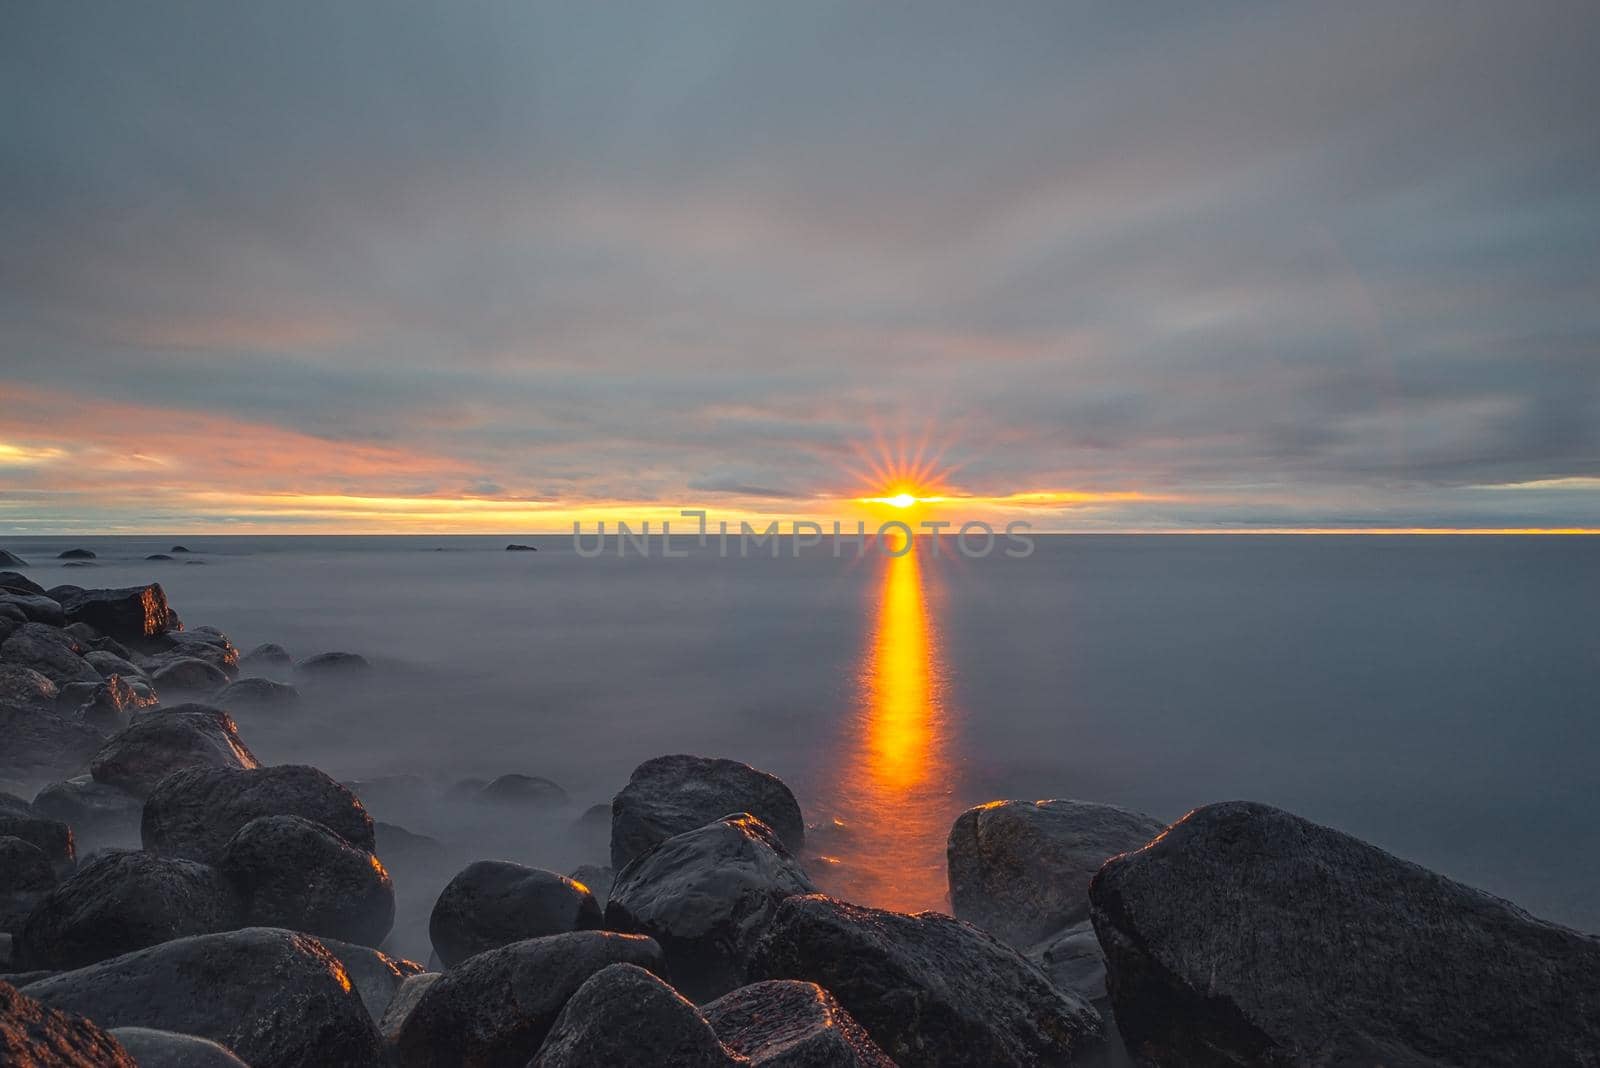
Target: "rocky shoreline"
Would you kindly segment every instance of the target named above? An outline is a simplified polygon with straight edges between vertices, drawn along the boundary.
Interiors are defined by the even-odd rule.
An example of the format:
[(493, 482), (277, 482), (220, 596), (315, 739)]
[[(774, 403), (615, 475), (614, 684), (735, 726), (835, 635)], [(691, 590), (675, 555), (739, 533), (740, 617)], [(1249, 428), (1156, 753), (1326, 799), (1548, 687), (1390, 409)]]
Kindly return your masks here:
[[(480, 806), (507, 830), (560, 816), (569, 800), (559, 784), (521, 773), (444, 786), (406, 775), (342, 784), (311, 765), (265, 763), (248, 744), (252, 729), (292, 721), (307, 694), (360, 686), (371, 665), (355, 652), (326, 652), (296, 661), (275, 644), (241, 653), (221, 630), (183, 626), (158, 583), (112, 590), (39, 585), (14, 569), (0, 572), (0, 782), (31, 791), (0, 794), (0, 1062), (7, 1065), (498, 1066), (885, 1066), (1122, 1064), (1195, 1065), (1600, 1065), (1600, 939), (1555, 925), (1341, 833), (1261, 804), (1203, 805), (1172, 825), (1115, 807), (1081, 800), (995, 801), (959, 815), (948, 842), (951, 914), (890, 912), (820, 894), (807, 869), (805, 815), (779, 778), (734, 760), (673, 754), (642, 763), (609, 804), (582, 814), (569, 829), (586, 861), (564, 873), (486, 856), (457, 865), (447, 844), (372, 817), (392, 798)], [(427, 963), (407, 959), (401, 930), (425, 930)]]

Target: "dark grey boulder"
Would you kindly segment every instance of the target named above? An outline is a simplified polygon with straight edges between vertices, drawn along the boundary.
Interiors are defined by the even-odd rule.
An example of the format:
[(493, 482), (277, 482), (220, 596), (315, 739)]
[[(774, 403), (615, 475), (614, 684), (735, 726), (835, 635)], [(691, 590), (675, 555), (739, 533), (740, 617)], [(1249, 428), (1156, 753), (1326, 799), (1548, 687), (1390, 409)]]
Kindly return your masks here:
[(1157, 1064), (1323, 1064), (1589, 1066), (1600, 1048), (1600, 939), (1538, 920), (1511, 904), (1407, 862), (1357, 839), (1262, 804), (1231, 802), (1197, 808), (1150, 845), (1109, 862), (1090, 884), (1093, 923), (1106, 954), (1111, 1001), (1129, 1049)]
[(43, 816), (64, 822), (73, 828), (75, 835), (91, 835), (98, 838), (137, 838), (143, 802), (140, 798), (118, 787), (96, 782), (88, 774), (46, 785), (33, 800), (34, 810)]
[(1100, 1015), (1083, 999), (1054, 988), (1039, 969), (1017, 951), (968, 923), (932, 911), (910, 915), (848, 904), (819, 895), (790, 897), (780, 907), (752, 962), (751, 974), (762, 978), (808, 980), (828, 990), (868, 1032), (879, 1047), (898, 1063), (937, 1066), (970, 1065), (972, 1051), (981, 1050), (986, 1064), (1006, 1065), (1065, 1063), (1102, 1043)]
[(649, 760), (634, 770), (628, 784), (613, 799), (610, 847), (611, 866), (620, 873), (628, 862), (667, 838), (705, 825), (729, 813), (749, 812), (773, 829), (792, 853), (798, 854), (804, 842), (804, 823), (800, 808), (789, 788), (775, 776), (733, 760), (673, 754)]
[(324, 825), (297, 815), (268, 815), (247, 822), (225, 845), (217, 865), (239, 894), (245, 924), (280, 927), (369, 946), (380, 945), (392, 926), (395, 912), (394, 886), (386, 870), (371, 852), (354, 846)]
[(61, 552), (57, 555), (57, 559), (66, 560), (72, 560), (95, 559), (97, 554), (91, 550), (80, 548), (73, 548)]
[(99, 730), (114, 731), (125, 727), (134, 713), (155, 706), (156, 700), (147, 688), (142, 693), (129, 681), (117, 675), (113, 675), (92, 686), (74, 711), (76, 719)]
[(374, 852), (391, 872), (414, 872), (418, 874), (437, 871), (439, 866), (447, 861), (448, 852), (443, 844), (430, 836), (415, 833), (397, 825), (376, 820), (373, 825), (376, 844)]
[(240, 771), (210, 767), (189, 767), (165, 777), (146, 800), (140, 830), (145, 848), (160, 853), (213, 861), (220, 857), (229, 840), (242, 826), (263, 815), (297, 815), (324, 825), (354, 846), (372, 853), (375, 844), (371, 818), (352, 793), (318, 769), (303, 765), (283, 765)]
[(663, 949), (668, 980), (698, 1002), (711, 999), (746, 983), (750, 957), (783, 900), (794, 895), (815, 893), (816, 888), (771, 828), (747, 813), (737, 813), (663, 841), (618, 872), (604, 912), (607, 929), (650, 935)]
[(436, 801), (438, 792), (434, 784), (423, 776), (411, 773), (399, 773), (349, 781), (344, 784), (360, 798), (369, 811), (379, 814), (387, 810), (399, 808), (410, 810), (431, 807)]
[(650, 970), (660, 970), (660, 948), (649, 938), (598, 931), (583, 931), (518, 942), (473, 956), (432, 983), (400, 1027), (395, 1047), (400, 1068), (523, 1068), (538, 1050), (565, 1003), (590, 976), (613, 963), (635, 964)]
[(225, 685), (216, 691), (210, 700), (232, 711), (248, 713), (266, 711), (284, 713), (294, 712), (299, 706), (301, 701), (300, 692), (293, 686), (258, 677), (239, 678)]
[(499, 804), (537, 808), (565, 804), (568, 800), (568, 795), (562, 787), (549, 779), (521, 774), (513, 773), (499, 776), (483, 786), (479, 796), (484, 801)]
[(23, 567), (30, 566), (27, 561), (15, 554), (5, 549), (0, 549), (0, 566), (8, 568)]
[(413, 961), (391, 956), (369, 946), (349, 943), (321, 936), (319, 940), (344, 966), (347, 974), (357, 990), (367, 1011), (375, 1022), (382, 1019), (393, 997), (408, 978), (423, 973), (423, 966)]
[(537, 547), (519, 543), (512, 543), (505, 546), (505, 551), (528, 552), (532, 552), (537, 551)]
[(598, 861), (608, 857), (612, 815), (610, 803), (601, 803), (589, 806), (571, 825), (569, 831), (571, 839), (582, 851), (581, 855)]
[(60, 565), (64, 568), (75, 569), (95, 568), (99, 566), (97, 563), (86, 560), (70, 560)]
[(141, 1068), (117, 1040), (96, 1024), (80, 1015), (52, 1009), (21, 993), (11, 984), (0, 981), (0, 1065), (18, 1068)]
[(33, 845), (44, 854), (59, 876), (72, 871), (76, 864), (75, 839), (71, 828), (66, 823), (34, 813), (30, 810), (26, 814), (0, 809), (0, 835), (18, 838)]
[(83, 622), (102, 634), (123, 642), (138, 642), (164, 633), (171, 627), (172, 618), (163, 589), (158, 583), (118, 589), (77, 589), (58, 596), (68, 622)]
[(441, 962), (448, 969), (481, 952), (527, 939), (602, 927), (602, 912), (588, 889), (559, 874), (506, 861), (478, 861), (461, 870), (445, 887), (435, 902), (429, 921), (430, 940)]
[(318, 654), (300, 660), (295, 666), (296, 673), (305, 678), (315, 680), (361, 677), (371, 671), (371, 666), (365, 657), (355, 653), (336, 651)]
[(139, 1027), (114, 1028), (111, 1033), (135, 1059), (140, 1068), (248, 1068), (246, 1064), (224, 1046), (199, 1036)]
[(187, 655), (170, 654), (162, 657), (146, 659), (150, 681), (160, 690), (186, 694), (210, 694), (228, 683), (228, 675), (223, 669), (203, 659)]
[(1166, 827), (1159, 820), (1115, 806), (1075, 800), (997, 801), (966, 810), (955, 820), (948, 837), (947, 854), (950, 892), (954, 915), (978, 925), (1018, 948), (1026, 947), (1062, 929), (1088, 919), (1088, 884), (1107, 858), (1142, 846)]
[(276, 672), (287, 668), (293, 663), (290, 654), (280, 645), (273, 643), (262, 643), (240, 657), (239, 663), (241, 670), (253, 670), (268, 669)]
[(1057, 988), (1075, 993), (1098, 1005), (1107, 998), (1106, 971), (1103, 954), (1091, 922), (1085, 920), (1061, 930), (1027, 948), (1024, 954), (1040, 968)]
[(143, 669), (131, 661), (108, 650), (91, 649), (83, 654), (84, 659), (88, 662), (104, 677), (116, 675), (129, 679), (134, 679), (146, 677)]
[(239, 673), (239, 652), (226, 635), (217, 629), (208, 627), (197, 627), (186, 631), (175, 630), (164, 633), (144, 643), (142, 647), (147, 650), (147, 660), (152, 662), (164, 659), (173, 660), (183, 658), (200, 659), (218, 668), (231, 678)]
[(174, 545), (167, 551), (174, 554), (187, 554), (192, 552), (192, 550), (185, 546), (180, 544)]
[(748, 1059), (753, 1068), (895, 1068), (894, 1063), (872, 1040), (866, 1031), (829, 992), (810, 982), (775, 980), (745, 986), (702, 1006), (701, 1011), (725, 1046)]
[(424, 971), (404, 978), (390, 999), (379, 1021), (379, 1029), (385, 1043), (394, 1043), (406, 1020), (429, 988), (443, 975), (439, 971)]
[(747, 1062), (729, 1052), (693, 1004), (650, 972), (631, 964), (615, 964), (602, 969), (585, 981), (565, 1004), (528, 1068), (587, 1068), (602, 1065), (612, 1068), (726, 1068)]
[[(8, 835), (0, 835), (0, 932), (10, 933), (21, 929), (27, 917), (38, 903), (56, 885), (57, 873), (48, 856), (33, 843)], [(8, 945), (4, 971), (23, 967), (15, 958), (15, 947)]]
[(313, 937), (276, 929), (252, 928), (179, 939), (30, 984), (24, 992), (50, 1006), (90, 1015), (103, 1027), (137, 1026), (197, 1035), (223, 1044), (253, 1068), (321, 1068), (332, 1065), (366, 1068), (382, 1063), (381, 1045), (376, 1029), (338, 961)]
[(90, 760), (90, 774), (96, 782), (119, 787), (139, 797), (146, 797), (164, 777), (183, 768), (204, 767), (230, 770), (254, 769), (260, 764), (239, 736), (233, 717), (221, 709), (200, 704), (187, 704), (152, 710), (136, 717), (128, 727), (112, 736)]
[(32, 595), (6, 591), (0, 593), (0, 607), (11, 606), (21, 613), (24, 621), (36, 622), (58, 628), (65, 628), (66, 621), (62, 606), (54, 600), (42, 595)]
[(105, 741), (105, 734), (97, 728), (51, 710), (23, 705), (0, 699), (0, 737), (5, 741), (0, 747), (0, 771), (19, 780), (51, 779), (78, 771)]
[(116, 851), (95, 857), (50, 891), (33, 910), (16, 939), (15, 954), (25, 968), (75, 969), (176, 938), (225, 930), (239, 926), (239, 906), (233, 892), (215, 869), (202, 864), (135, 851)]
[(147, 554), (144, 559), (148, 561), (169, 561), (173, 560), (172, 555), (161, 553)]
[(71, 682), (99, 682), (101, 677), (98, 671), (82, 657), (83, 648), (77, 640), (58, 628), (35, 622), (27, 622), (18, 626), (0, 646), (0, 659), (34, 669), (59, 685)]
[(58, 684), (38, 670), (16, 663), (0, 663), (0, 700), (26, 707), (55, 709), (60, 689)]
[(570, 873), (569, 878), (588, 889), (603, 911), (608, 901), (611, 889), (615, 881), (615, 874), (610, 867), (599, 865), (580, 865)]

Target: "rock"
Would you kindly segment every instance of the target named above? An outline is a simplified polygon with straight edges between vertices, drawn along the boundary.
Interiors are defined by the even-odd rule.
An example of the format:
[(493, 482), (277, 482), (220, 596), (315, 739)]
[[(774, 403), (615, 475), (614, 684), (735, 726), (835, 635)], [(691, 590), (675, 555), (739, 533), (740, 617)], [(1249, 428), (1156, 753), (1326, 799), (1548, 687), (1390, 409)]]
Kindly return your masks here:
[(96, 558), (96, 554), (90, 550), (82, 548), (73, 548), (62, 552), (58, 554), (57, 559), (66, 560), (83, 560)]
[(239, 894), (245, 924), (281, 927), (369, 946), (380, 945), (392, 926), (395, 912), (394, 886), (386, 870), (370, 851), (353, 846), (324, 825), (297, 815), (268, 815), (247, 822), (226, 845), (217, 865)]
[[(10, 570), (0, 571), (0, 590), (39, 596), (47, 595), (46, 589), (18, 572)], [(4, 559), (0, 557), (0, 565), (4, 565)]]
[(433, 806), (436, 794), (434, 787), (423, 776), (407, 773), (401, 773), (345, 782), (346, 786), (360, 798), (369, 811), (376, 812), (396, 808), (414, 809)]
[(121, 788), (137, 796), (146, 797), (164, 777), (182, 768), (200, 767), (235, 770), (259, 768), (259, 763), (240, 738), (231, 715), (221, 709), (201, 704), (186, 704), (151, 711), (137, 717), (132, 724), (109, 739), (90, 761), (90, 772), (95, 781)]
[(962, 812), (951, 828), (947, 849), (950, 892), (954, 915), (984, 928), (1015, 947), (1024, 948), (1059, 930), (1088, 920), (1088, 883), (1107, 858), (1143, 846), (1166, 827), (1153, 818), (1110, 805), (1072, 800), (991, 802)]
[(114, 1038), (94, 1023), (78, 1015), (52, 1009), (21, 993), (9, 983), (0, 982), (0, 1064), (22, 1068), (140, 1068), (128, 1051)]
[(114, 1028), (111, 1033), (135, 1059), (139, 1068), (249, 1068), (243, 1061), (222, 1045), (197, 1036), (140, 1027)]
[(409, 978), (423, 973), (423, 966), (415, 962), (390, 956), (373, 948), (323, 937), (318, 940), (344, 965), (347, 974), (357, 990), (366, 1009), (374, 1021), (382, 1020), (391, 1001), (404, 982)]
[(405, 978), (395, 992), (384, 1011), (379, 1023), (379, 1030), (385, 1042), (393, 1044), (405, 1022), (428, 989), (443, 975), (439, 971), (425, 971)]
[(147, 555), (144, 559), (148, 561), (170, 561), (174, 559), (171, 555), (159, 553)]
[(58, 628), (64, 627), (66, 622), (62, 606), (57, 602), (43, 595), (32, 595), (19, 593), (5, 592), (0, 594), (0, 606), (8, 605), (17, 609), (22, 615), (23, 620), (36, 622)]
[(1038, 968), (1010, 947), (968, 923), (936, 913), (903, 914), (848, 904), (819, 895), (790, 897), (779, 908), (750, 968), (753, 975), (765, 978), (809, 980), (827, 989), (870, 1034), (876, 1044), (898, 1063), (937, 1066), (970, 1064), (971, 1051), (982, 1050), (987, 1064), (1018, 1065), (1065, 1062), (1100, 1043), (1102, 1030), (1099, 1014), (1081, 998), (1054, 988)]
[(143, 804), (141, 799), (118, 787), (96, 782), (87, 774), (45, 786), (34, 799), (34, 808), (40, 815), (67, 823), (78, 834), (92, 834), (101, 838), (137, 838)]
[(239, 663), (241, 670), (259, 670), (264, 668), (275, 670), (288, 668), (292, 662), (290, 655), (282, 646), (272, 643), (264, 643), (257, 646), (241, 657)]
[(170, 553), (177, 554), (186, 554), (191, 553), (192, 550), (182, 545), (174, 545), (169, 550)]
[(347, 652), (327, 652), (302, 659), (295, 666), (295, 671), (304, 677), (319, 679), (347, 678), (363, 675), (370, 671), (371, 666), (364, 656)]
[(31, 708), (55, 708), (60, 687), (54, 681), (38, 670), (15, 663), (0, 663), (0, 699)]
[(110, 731), (124, 728), (134, 712), (151, 706), (155, 703), (153, 697), (147, 697), (138, 692), (130, 682), (117, 675), (113, 675), (91, 688), (84, 700), (77, 706), (75, 714), (80, 721), (97, 729)]
[(251, 677), (238, 679), (225, 685), (213, 695), (212, 700), (232, 710), (245, 712), (274, 711), (286, 713), (295, 711), (300, 703), (300, 693), (294, 686), (275, 682), (264, 678)]
[(499, 776), (485, 785), (480, 794), (482, 800), (493, 803), (531, 807), (545, 807), (564, 804), (569, 800), (565, 790), (553, 781), (539, 777), (512, 773)]
[(5, 740), (0, 749), (0, 766), (20, 779), (35, 780), (54, 777), (81, 768), (104, 742), (104, 735), (96, 728), (50, 711), (0, 700), (0, 737)]
[(202, 864), (135, 851), (114, 851), (96, 857), (49, 892), (37, 905), (20, 932), (14, 949), (19, 963), (28, 968), (74, 969), (180, 937), (226, 930), (239, 925), (239, 908), (231, 889), (215, 869)]
[(164, 591), (158, 582), (145, 585), (116, 589), (85, 589), (64, 593), (59, 598), (67, 621), (87, 623), (102, 634), (124, 642), (153, 638), (169, 630), (172, 620)]
[(627, 863), (666, 838), (703, 826), (730, 813), (747, 812), (763, 821), (776, 832), (790, 852), (798, 855), (804, 840), (804, 825), (800, 807), (787, 786), (775, 776), (732, 760), (684, 755), (653, 758), (636, 768), (628, 783), (613, 801), (610, 849), (612, 867), (620, 873)]
[(742, 812), (667, 839), (618, 872), (605, 912), (605, 926), (612, 930), (650, 935), (663, 949), (668, 979), (696, 1001), (709, 1000), (746, 983), (750, 956), (783, 900), (793, 895), (815, 893), (815, 887), (769, 826)]
[(613, 964), (595, 973), (581, 985), (564, 1006), (528, 1068), (589, 1068), (600, 1064), (614, 1068), (729, 1068), (744, 1061), (731, 1055), (695, 1006), (651, 973), (632, 964)]
[(0, 565), (8, 568), (23, 567), (30, 566), (26, 560), (8, 550), (0, 549)]
[(100, 566), (94, 562), (82, 560), (72, 560), (62, 564), (62, 568), (94, 568)]
[(827, 991), (812, 983), (780, 980), (762, 982), (742, 987), (703, 1006), (701, 1011), (724, 1045), (734, 1052), (748, 1058), (753, 1068), (895, 1068), (894, 1063), (871, 1039), (864, 1028)]
[[(34, 844), (14, 836), (0, 836), (0, 932), (19, 931), (38, 902), (56, 885), (57, 874), (47, 855)], [(14, 944), (8, 946), (4, 970), (10, 970), (21, 966), (15, 959), (15, 948)]]
[(197, 627), (187, 631), (174, 630), (163, 634), (145, 644), (152, 658), (161, 659), (195, 658), (203, 660), (220, 669), (231, 678), (238, 674), (240, 657), (237, 649), (223, 632), (212, 627)]
[(26, 622), (17, 627), (0, 647), (0, 658), (36, 670), (58, 684), (73, 682), (98, 682), (101, 674), (81, 656), (83, 649), (77, 641), (59, 629), (38, 622)]
[(1093, 1003), (1101, 1002), (1107, 997), (1105, 964), (1103, 954), (1091, 922), (1086, 920), (1058, 932), (1027, 949), (1024, 954), (1039, 967), (1057, 988), (1075, 993)]
[(1600, 939), (1532, 918), (1512, 904), (1399, 859), (1355, 838), (1259, 803), (1229, 802), (1195, 809), (1148, 846), (1108, 862), (1091, 883), (1092, 919), (1106, 955), (1111, 1001), (1129, 1049), (1158, 1064), (1589, 1065), (1600, 1047)]
[(130, 679), (145, 678), (144, 670), (127, 659), (112, 652), (103, 650), (91, 650), (83, 653), (83, 658), (100, 673), (102, 677), (119, 676)]
[(36, 815), (27, 815), (0, 811), (0, 835), (18, 838), (33, 845), (44, 854), (58, 875), (63, 875), (72, 871), (76, 863), (74, 836), (70, 827), (61, 821)]
[(599, 859), (607, 857), (608, 853), (611, 824), (611, 804), (599, 803), (589, 807), (572, 823), (569, 833), (574, 843), (583, 850), (583, 855)]
[(602, 912), (589, 890), (561, 875), (506, 861), (479, 861), (469, 865), (450, 880), (436, 900), (428, 923), (431, 942), (444, 967), (450, 968), (481, 952), (528, 939), (602, 927)]
[(168, 658), (150, 658), (147, 662), (150, 667), (150, 679), (159, 689), (188, 694), (208, 694), (227, 684), (229, 680), (224, 670), (202, 659), (184, 656)]
[(536, 547), (530, 545), (515, 543), (507, 545), (505, 551), (526, 552), (538, 551)]
[(316, 768), (302, 765), (284, 765), (240, 771), (211, 767), (192, 767), (174, 773), (162, 780), (146, 800), (140, 831), (145, 848), (156, 852), (207, 860), (220, 857), (232, 836), (247, 823), (261, 816), (296, 815), (322, 824), (356, 847), (371, 852), (375, 845), (371, 819), (354, 795)]
[(396, 1046), (400, 1068), (477, 1068), (525, 1065), (540, 1047), (564, 1004), (589, 977), (612, 963), (629, 963), (653, 970), (660, 969), (660, 948), (649, 938), (598, 931), (582, 931), (513, 943), (472, 957), (431, 984), (399, 1029)]
[(608, 902), (611, 889), (615, 880), (615, 875), (612, 869), (607, 866), (593, 865), (581, 865), (568, 876), (575, 882), (585, 887), (594, 897), (602, 911)]
[(415, 833), (397, 825), (376, 820), (373, 825), (376, 844), (375, 853), (390, 871), (433, 870), (446, 861), (447, 851), (442, 843), (431, 837)]
[(332, 1065), (366, 1068), (380, 1064), (381, 1048), (376, 1029), (338, 961), (315, 938), (277, 929), (251, 928), (237, 931), (181, 938), (31, 984), (24, 992), (50, 1006), (90, 1014), (103, 1027), (140, 1026), (198, 1035), (220, 1043), (254, 1068), (315, 1068)]

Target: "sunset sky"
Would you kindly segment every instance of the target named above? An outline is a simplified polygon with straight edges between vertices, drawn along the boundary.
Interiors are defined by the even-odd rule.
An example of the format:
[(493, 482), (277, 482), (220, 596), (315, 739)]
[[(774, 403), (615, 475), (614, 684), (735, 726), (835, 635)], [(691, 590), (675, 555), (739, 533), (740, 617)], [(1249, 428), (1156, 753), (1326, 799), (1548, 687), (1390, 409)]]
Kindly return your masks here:
[(1040, 530), (1600, 528), (1600, 10), (1594, 3), (1030, 4), (70, 4), (8, 3), (0, 55), (0, 531), (536, 531), (706, 507), (716, 516), (847, 517), (914, 461), (953, 517), (1027, 518)]

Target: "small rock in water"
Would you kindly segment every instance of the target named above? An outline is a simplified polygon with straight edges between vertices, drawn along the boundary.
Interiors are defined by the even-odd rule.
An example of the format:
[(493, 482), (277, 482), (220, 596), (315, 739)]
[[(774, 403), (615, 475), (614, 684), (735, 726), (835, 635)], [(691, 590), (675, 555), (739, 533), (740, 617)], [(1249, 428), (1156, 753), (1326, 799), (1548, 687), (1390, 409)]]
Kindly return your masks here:
[(74, 548), (63, 551), (58, 554), (57, 558), (63, 560), (84, 560), (96, 558), (96, 554), (90, 550), (82, 548)]
[(612, 867), (620, 873), (627, 863), (668, 837), (701, 827), (730, 813), (749, 812), (775, 830), (791, 853), (798, 855), (804, 844), (804, 822), (798, 803), (787, 786), (777, 777), (737, 761), (688, 755), (671, 755), (648, 760), (635, 769), (628, 783), (613, 801), (610, 849)]
[(742, 1060), (733, 1056), (693, 1004), (649, 971), (631, 964), (614, 964), (595, 973), (567, 1001), (528, 1068), (588, 1068), (600, 1065), (624, 1068), (731, 1068)]
[(555, 873), (506, 861), (478, 861), (466, 867), (449, 882), (439, 896), (430, 915), (429, 935), (441, 962), (449, 969), (478, 953), (527, 939), (602, 927), (602, 910), (586, 887)]
[(375, 820), (373, 827), (376, 843), (375, 853), (389, 871), (401, 874), (432, 872), (445, 862), (447, 851), (442, 843), (429, 836), (415, 833), (395, 824)]
[(564, 804), (568, 799), (567, 791), (549, 779), (521, 774), (512, 773), (499, 776), (483, 786), (480, 792), (481, 799), (489, 802), (523, 806), (540, 807)]
[(62, 564), (62, 568), (93, 568), (99, 566), (97, 563), (85, 560), (72, 560)]
[(147, 555), (144, 559), (148, 561), (170, 561), (174, 558), (168, 554), (156, 553)]
[(178, 657), (159, 661), (150, 674), (151, 681), (160, 689), (187, 694), (209, 694), (229, 682), (228, 677), (223, 669), (205, 660), (192, 657)]
[(19, 991), (9, 983), (0, 982), (0, 1064), (22, 1068), (140, 1068), (128, 1051), (113, 1037), (94, 1023), (82, 1016), (49, 1008)]
[(293, 814), (258, 817), (243, 826), (228, 842), (217, 864), (241, 898), (245, 924), (281, 927), (374, 947), (380, 944), (392, 928), (395, 911), (394, 887), (386, 870), (371, 852), (355, 847), (323, 825)]
[(536, 547), (524, 544), (513, 543), (506, 546), (506, 551), (537, 551)]
[(233, 710), (249, 712), (270, 710), (287, 713), (297, 709), (301, 700), (299, 692), (294, 686), (259, 677), (239, 678), (217, 690), (212, 699), (220, 705)]
[(174, 554), (186, 554), (191, 552), (191, 550), (183, 545), (173, 545), (168, 551)]
[(326, 679), (359, 677), (370, 672), (371, 666), (365, 657), (355, 653), (335, 651), (318, 654), (301, 660), (295, 666), (296, 673), (309, 679)]
[(265, 668), (280, 669), (289, 667), (292, 663), (291, 655), (280, 645), (273, 643), (264, 643), (255, 647), (241, 657), (239, 662), (241, 669), (256, 669)]
[(26, 560), (8, 550), (0, 549), (0, 567), (13, 568), (30, 566)]
[(240, 1059), (224, 1046), (199, 1036), (139, 1027), (113, 1028), (110, 1033), (131, 1053), (140, 1068), (249, 1068)]
[(829, 992), (810, 982), (775, 980), (744, 986), (703, 1006), (701, 1010), (721, 1041), (735, 1053), (748, 1057), (753, 1068), (895, 1068), (894, 1062), (873, 1042), (866, 1031)]

